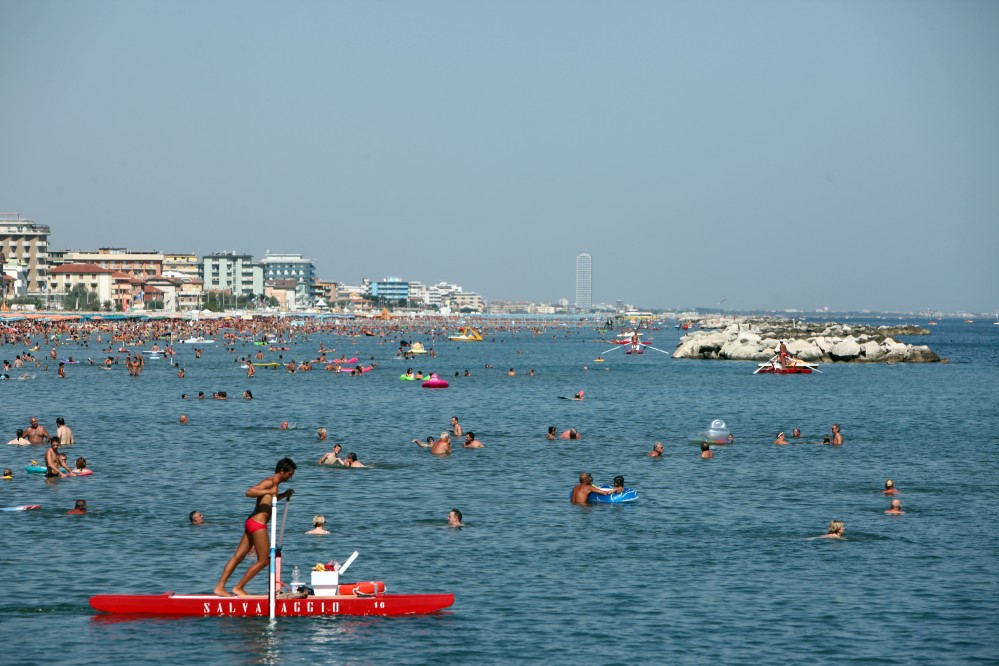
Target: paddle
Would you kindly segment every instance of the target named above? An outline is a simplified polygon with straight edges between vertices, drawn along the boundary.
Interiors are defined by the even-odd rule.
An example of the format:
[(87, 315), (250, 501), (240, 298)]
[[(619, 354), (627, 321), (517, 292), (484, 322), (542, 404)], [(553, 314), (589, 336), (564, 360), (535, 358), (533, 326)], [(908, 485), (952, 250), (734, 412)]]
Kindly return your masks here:
[(271, 510), (270, 558), (269, 562), (268, 588), (269, 620), (274, 621), (276, 617), (276, 562), (277, 514), (277, 497), (275, 495)]
[(290, 503), (290, 495), (285, 500), (285, 505), (276, 547), (276, 577), (275, 586), (280, 586), (282, 577), (282, 553), (283, 539)]
[(669, 355), (671, 355), (671, 353), (654, 347), (648, 344), (643, 343), (639, 343), (644, 345), (645, 347), (650, 348), (656, 351)]

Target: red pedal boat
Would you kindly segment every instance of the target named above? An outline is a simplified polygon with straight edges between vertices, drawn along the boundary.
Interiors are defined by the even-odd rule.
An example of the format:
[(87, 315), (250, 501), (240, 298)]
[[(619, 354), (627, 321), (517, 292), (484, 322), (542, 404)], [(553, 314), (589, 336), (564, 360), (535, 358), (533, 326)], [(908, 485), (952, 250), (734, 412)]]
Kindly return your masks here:
[[(168, 592), (158, 595), (107, 594), (91, 596), (90, 605), (96, 610), (108, 613), (139, 615), (225, 617), (267, 617), (269, 613), (269, 599), (267, 595), (240, 597), (221, 597), (214, 595), (187, 595)], [(303, 616), (393, 616), (431, 613), (451, 606), (454, 601), (454, 594), (377, 594), (368, 596), (310, 596), (303, 598), (276, 599), (275, 614), (280, 617)]]

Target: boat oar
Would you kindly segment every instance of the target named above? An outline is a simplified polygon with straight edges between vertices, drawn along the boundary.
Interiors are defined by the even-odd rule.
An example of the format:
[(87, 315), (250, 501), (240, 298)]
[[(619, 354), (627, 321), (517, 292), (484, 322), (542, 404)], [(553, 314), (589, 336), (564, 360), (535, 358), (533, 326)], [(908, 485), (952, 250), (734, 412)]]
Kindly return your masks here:
[(599, 355), (602, 355), (610, 352), (619, 348), (624, 345), (615, 345), (615, 346), (605, 351), (600, 353)]
[(283, 538), (290, 505), (290, 495), (285, 500), (285, 504), (279, 533), (276, 546), (276, 578), (275, 585), (280, 585), (282, 578), (282, 554)]
[(270, 552), (268, 581), (269, 579), (268, 590), (269, 620), (274, 621), (276, 617), (276, 565), (277, 549), (276, 545), (277, 535), (277, 500), (275, 495), (271, 508)]
[(650, 345), (646, 344), (644, 346), (652, 349), (659, 352), (669, 355), (671, 355), (671, 353), (654, 347)]

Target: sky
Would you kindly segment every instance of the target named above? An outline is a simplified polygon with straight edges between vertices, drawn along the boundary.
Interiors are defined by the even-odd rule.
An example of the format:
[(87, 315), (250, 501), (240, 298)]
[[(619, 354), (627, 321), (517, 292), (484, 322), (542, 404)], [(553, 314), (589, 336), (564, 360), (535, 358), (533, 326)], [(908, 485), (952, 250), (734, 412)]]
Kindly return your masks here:
[(643, 308), (801, 309), (993, 312), (999, 302), (999, 5), (991, 0), (527, 1), (218, 1), (0, 0), (3, 39), (0, 71), (0, 209), (51, 227), (53, 249), (112, 247), (173, 252), (301, 253), (315, 262), (319, 279), (351, 283), (394, 276), (428, 283), (451, 281), (490, 300), (574, 300), (576, 254), (592, 254), (594, 303), (622, 301)]

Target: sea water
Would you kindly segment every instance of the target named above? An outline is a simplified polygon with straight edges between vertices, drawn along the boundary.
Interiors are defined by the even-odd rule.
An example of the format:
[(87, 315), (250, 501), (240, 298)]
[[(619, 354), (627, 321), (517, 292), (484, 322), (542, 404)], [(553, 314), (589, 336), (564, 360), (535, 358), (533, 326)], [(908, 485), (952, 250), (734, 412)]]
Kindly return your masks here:
[[(34, 415), (53, 433), (59, 415), (76, 431), (68, 459), (87, 457), (93, 477), (50, 481), (23, 471), (30, 458), (41, 460), (45, 447), (3, 447), (1, 465), (15, 469), (15, 479), (0, 482), (1, 506), (41, 503), (42, 510), (0, 514), (5, 546), (0, 624), (4, 663), (33, 664), (597, 663), (983, 663), (998, 661), (999, 573), (996, 521), (999, 499), (994, 440), (999, 430), (999, 326), (945, 322), (914, 342), (929, 345), (950, 363), (917, 365), (824, 364), (820, 375), (754, 376), (752, 363), (680, 361), (651, 349), (640, 357), (609, 350), (596, 331), (551, 327), (541, 334), (498, 332), (479, 344), (422, 339), (437, 359), (395, 360), (395, 342), (318, 335), (293, 343), (284, 358), (314, 358), (320, 343), (380, 367), (360, 378), (321, 370), (295, 374), (262, 368), (248, 381), (236, 358), (257, 351), (251, 344), (233, 354), (213, 345), (197, 360), (190, 345), (177, 345), (183, 380), (167, 359), (149, 361), (141, 378), (129, 377), (123, 367), (68, 366), (65, 381), (51, 367), (27, 381), (0, 384), (0, 429), (8, 439)], [(243, 494), (287, 455), (299, 463), (284, 541), (285, 572), (361, 552), (347, 578), (386, 581), (390, 592), (454, 592), (456, 603), (445, 613), (403, 618), (204, 618), (121, 619), (92, 612), (87, 597), (97, 593), (209, 592), (232, 553), (253, 503)], [(634, 505), (571, 506), (567, 497), (582, 470), (604, 484), (620, 473), (641, 495)], [(410, 442), (446, 430), (452, 414), (486, 446), (437, 458)], [(688, 439), (718, 417), (726, 420), (736, 439), (705, 462)], [(838, 421), (846, 442), (840, 449), (811, 443), (774, 447), (776, 432), (800, 428), (807, 442), (820, 441)], [(314, 462), (337, 441), (356, 453), (367, 469), (320, 468)], [(444, 391), (397, 379), (407, 367), (437, 372), (452, 384)], [(887, 517), (884, 479), (895, 479), (906, 514)], [(833, 518), (846, 522), (846, 540), (815, 539)], [(668, 328), (650, 336), (658, 349), (672, 351), (680, 333)], [(578, 441), (544, 439), (549, 425), (582, 432)], [(329, 536), (305, 536), (316, 513), (324, 513)], [(447, 513), (456, 506), (464, 513), (465, 529), (446, 528)], [(229, 401), (180, 399), (199, 392), (228, 391)], [(64, 515), (78, 497), (89, 501), (88, 516)], [(78, 359), (101, 354), (70, 344), (62, 350)], [(666, 443), (662, 460), (645, 456), (656, 439)], [(196, 508), (208, 523), (192, 527), (186, 517)], [(264, 593), (266, 571), (248, 589)], [(328, 427), (330, 439), (319, 443), (314, 430)], [(584, 389), (585, 401), (560, 400)], [(238, 398), (249, 387), (253, 401)]]

